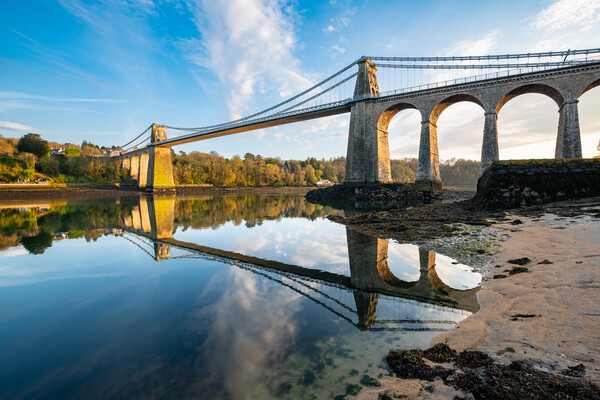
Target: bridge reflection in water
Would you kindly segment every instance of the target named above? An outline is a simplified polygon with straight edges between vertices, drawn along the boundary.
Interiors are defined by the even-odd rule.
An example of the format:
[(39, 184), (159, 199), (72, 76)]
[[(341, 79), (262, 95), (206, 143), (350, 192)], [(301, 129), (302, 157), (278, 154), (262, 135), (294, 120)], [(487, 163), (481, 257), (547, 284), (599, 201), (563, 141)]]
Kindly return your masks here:
[[(370, 236), (346, 227), (349, 261), (350, 277), (344, 275), (256, 257), (173, 239), (176, 198), (165, 196), (139, 197), (139, 203), (132, 208), (131, 215), (125, 215), (121, 221), (125, 238), (135, 244), (158, 262), (174, 258), (197, 258), (225, 263), (244, 269), (280, 284), (306, 297), (359, 328), (370, 330), (411, 330), (444, 331), (450, 329), (457, 323), (479, 309), (476, 296), (479, 286), (465, 290), (459, 290), (451, 287), (440, 278), (436, 270), (436, 253), (419, 248), (419, 280), (410, 282), (401, 280), (392, 273), (388, 264), (388, 250), (389, 240)], [(170, 255), (173, 248), (180, 250), (175, 256)]]

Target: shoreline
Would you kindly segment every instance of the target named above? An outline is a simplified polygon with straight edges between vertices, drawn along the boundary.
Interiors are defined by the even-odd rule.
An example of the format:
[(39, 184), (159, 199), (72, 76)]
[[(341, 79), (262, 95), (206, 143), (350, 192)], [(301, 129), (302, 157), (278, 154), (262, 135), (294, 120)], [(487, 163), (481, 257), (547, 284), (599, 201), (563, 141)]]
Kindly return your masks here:
[(0, 201), (11, 200), (67, 199), (135, 196), (144, 195), (170, 195), (183, 196), (209, 194), (283, 194), (287, 193), (302, 194), (314, 189), (314, 187), (271, 187), (267, 186), (255, 187), (229, 187), (225, 188), (208, 186), (176, 186), (174, 191), (152, 193), (141, 190), (133, 186), (121, 186), (106, 184), (101, 185), (81, 184), (62, 184), (60, 185), (16, 185), (12, 187), (4, 186), (0, 187)]
[[(482, 274), (483, 280), (477, 298), (481, 309), (461, 322), (454, 328), (435, 337), (430, 344), (444, 343), (457, 350), (478, 350), (489, 354), (499, 363), (505, 365), (518, 360), (524, 361), (536, 369), (564, 377), (561, 371), (580, 364), (585, 366), (586, 373), (583, 379), (600, 384), (600, 312), (598, 308), (600, 299), (600, 198), (592, 198), (507, 211), (504, 218), (495, 217), (492, 225), (472, 234), (471, 243), (478, 241), (478, 235), (486, 242), (491, 236), (496, 238), (490, 254), (473, 259), (473, 266)], [(456, 396), (473, 396), (446, 386), (440, 378), (432, 382), (413, 379), (402, 379), (386, 376), (381, 379), (381, 388), (365, 388), (354, 398), (362, 400), (380, 399), (380, 395), (404, 394), (410, 399), (452, 399)], [(457, 244), (454, 239), (463, 235), (453, 235), (424, 241), (425, 247), (444, 253)], [(528, 272), (510, 275), (507, 271), (516, 266), (507, 260), (527, 257), (532, 261), (524, 265)], [(454, 248), (455, 256), (464, 260), (470, 257)], [(469, 239), (459, 246), (468, 247)], [(495, 274), (507, 277), (494, 279)]]

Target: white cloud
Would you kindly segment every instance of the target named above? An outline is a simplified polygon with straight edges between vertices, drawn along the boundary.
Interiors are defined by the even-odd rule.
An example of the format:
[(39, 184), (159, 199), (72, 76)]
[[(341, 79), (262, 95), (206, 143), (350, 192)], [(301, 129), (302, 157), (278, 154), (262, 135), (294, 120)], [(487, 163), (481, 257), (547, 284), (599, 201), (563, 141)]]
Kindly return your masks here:
[(187, 46), (188, 58), (197, 65), (212, 69), (227, 88), (229, 92), (228, 107), (232, 118), (239, 117), (252, 109), (253, 97), (258, 93), (279, 93), (296, 92), (309, 87), (311, 83), (300, 70), (298, 61), (292, 54), (298, 42), (294, 30), (295, 14), (289, 7), (283, 7), (275, 0), (234, 0), (226, 2), (217, 2), (206, 0), (196, 0), (191, 6), (196, 19), (196, 23), (201, 39), (188, 39), (180, 42), (179, 46)]
[[(332, 50), (340, 54), (341, 54), (345, 53), (346, 49), (344, 48), (342, 48), (336, 44), (336, 45), (331, 46), (331, 50)], [(333, 56), (336, 53), (332, 53), (332, 58)]]
[(494, 30), (484, 35), (482, 38), (474, 40), (471, 39), (460, 41), (451, 46), (444, 51), (445, 54), (454, 55), (483, 55), (490, 54), (491, 50), (497, 42), (500, 35), (498, 30)]
[(600, 0), (559, 0), (554, 3), (536, 15), (533, 19), (531, 25), (534, 29), (541, 30), (548, 30), (552, 31), (561, 29), (576, 25), (581, 29), (586, 29), (590, 28), (595, 24), (600, 21)]
[(331, 33), (332, 32), (338, 32), (344, 28), (348, 27), (351, 23), (351, 19), (347, 17), (336, 17), (338, 18), (334, 18), (330, 19), (330, 24), (325, 28), (322, 30), (325, 32)]
[(0, 121), (0, 128), (17, 131), (35, 131), (35, 128), (17, 123), (5, 121)]

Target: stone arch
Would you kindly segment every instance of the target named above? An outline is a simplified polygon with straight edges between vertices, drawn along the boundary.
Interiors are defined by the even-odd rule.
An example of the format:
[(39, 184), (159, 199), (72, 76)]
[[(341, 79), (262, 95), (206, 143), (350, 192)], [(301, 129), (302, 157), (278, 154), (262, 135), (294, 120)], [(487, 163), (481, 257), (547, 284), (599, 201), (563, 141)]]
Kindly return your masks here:
[(377, 263), (377, 270), (378, 274), (381, 278), (384, 281), (390, 285), (398, 288), (407, 289), (412, 287), (416, 285), (419, 281), (412, 281), (410, 282), (404, 281), (396, 277), (390, 269), (387, 260), (387, 256), (386, 259), (381, 261)]
[(390, 107), (383, 112), (380, 116), (378, 120), (377, 125), (378, 130), (382, 131), (387, 133), (389, 125), (394, 116), (398, 113), (404, 110), (409, 109), (414, 109), (419, 111), (415, 105), (405, 102), (395, 104)]
[(578, 98), (590, 90), (596, 87), (600, 86), (600, 79), (598, 79), (596, 80), (584, 88), (580, 94), (579, 94)]
[(443, 111), (452, 105), (461, 102), (471, 102), (476, 104), (484, 108), (483, 103), (476, 97), (472, 95), (468, 94), (456, 94), (445, 99), (438, 103), (434, 108), (429, 117), (429, 121), (435, 125), (436, 125), (439, 118)]
[(122, 161), (122, 163), (121, 168), (129, 172), (130, 172), (131, 168), (131, 160), (129, 157), (125, 157)]
[(497, 115), (507, 102), (511, 100), (516, 97), (524, 94), (535, 93), (541, 94), (549, 97), (554, 100), (558, 107), (560, 108), (564, 102), (564, 98), (560, 92), (552, 86), (541, 84), (527, 84), (516, 88), (510, 91), (501, 98), (496, 107)]
[(149, 161), (149, 156), (148, 152), (143, 152), (141, 156), (140, 157), (139, 174), (138, 187), (143, 188), (147, 186), (148, 177)]
[(134, 155), (131, 159), (131, 166), (130, 173), (134, 180), (138, 180), (139, 176), (138, 177), (140, 164), (140, 159), (138, 155)]

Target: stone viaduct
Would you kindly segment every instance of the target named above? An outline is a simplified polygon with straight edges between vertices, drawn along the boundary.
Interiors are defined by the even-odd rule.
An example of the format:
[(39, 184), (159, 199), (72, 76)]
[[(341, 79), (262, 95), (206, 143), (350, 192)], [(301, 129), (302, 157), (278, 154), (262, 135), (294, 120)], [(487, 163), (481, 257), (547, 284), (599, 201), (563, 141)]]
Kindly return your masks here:
[(600, 84), (600, 62), (482, 80), (401, 94), (381, 96), (378, 85), (375, 64), (365, 57), (357, 61), (358, 69), (353, 98), (341, 105), (337, 104), (329, 110), (311, 111), (305, 115), (283, 116), (269, 121), (251, 122), (241, 127), (228, 128), (208, 134), (167, 140), (165, 126), (152, 125), (151, 144), (147, 147), (131, 151), (120, 156), (122, 167), (128, 169), (140, 188), (150, 191), (174, 188), (170, 150), (173, 145), (256, 129), (347, 112), (351, 112), (347, 152), (345, 184), (385, 183), (392, 182), (388, 138), (388, 125), (397, 113), (407, 109), (417, 109), (421, 115), (421, 126), (416, 183), (418, 189), (436, 191), (441, 190), (437, 133), (437, 121), (445, 109), (456, 103), (466, 101), (480, 105), (485, 118), (483, 136), (473, 138), (482, 142), (480, 173), (492, 162), (499, 160), (497, 120), (498, 114), (507, 102), (521, 94), (536, 93), (548, 96), (556, 103), (559, 114), (555, 158), (582, 158), (578, 110), (578, 97)]
[(453, 104), (464, 101), (475, 103), (481, 107), (485, 117), (481, 156), (481, 173), (491, 162), (499, 160), (497, 120), (498, 114), (506, 103), (517, 96), (528, 93), (538, 93), (550, 97), (557, 105), (559, 120), (555, 154), (555, 158), (581, 158), (582, 154), (577, 103), (580, 96), (600, 84), (600, 67), (598, 63), (588, 65), (557, 69), (461, 84), (399, 95), (380, 97), (376, 74), (376, 67), (368, 60), (363, 60), (360, 64), (354, 96), (362, 100), (354, 102), (352, 106), (348, 143), (345, 183), (391, 182), (391, 174), (388, 139), (388, 127), (391, 120), (397, 113), (407, 109), (417, 109), (421, 115), (421, 127), (416, 184), (427, 190), (441, 190), (437, 134), (437, 121), (444, 110)]
[(420, 276), (417, 281), (410, 282), (402, 281), (393, 274), (388, 265), (388, 240), (367, 235), (347, 227), (346, 232), (349, 260), (350, 276), (342, 275), (275, 261), (263, 259), (244, 254), (223, 250), (183, 241), (173, 238), (176, 200), (174, 196), (140, 196), (131, 211), (123, 214), (120, 228), (139, 237), (148, 238), (153, 247), (154, 254), (149, 254), (157, 261), (171, 259), (171, 247), (208, 255), (216, 259), (239, 261), (285, 274), (290, 273), (318, 281), (341, 285), (353, 290), (361, 327), (368, 328), (375, 320), (375, 312), (380, 294), (449, 307), (476, 313), (479, 308), (475, 295), (480, 287), (464, 290), (452, 289), (437, 275), (435, 253), (427, 250), (419, 249)]

